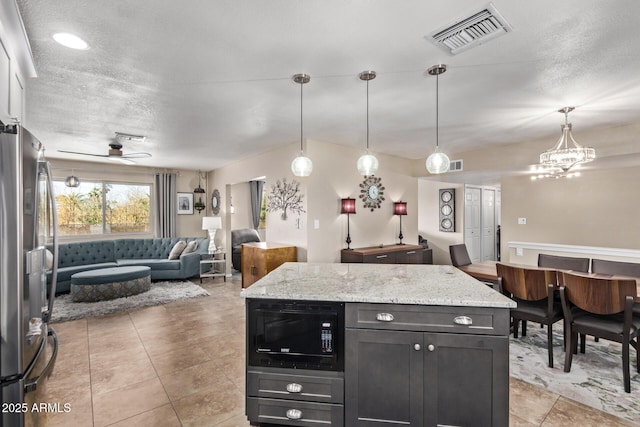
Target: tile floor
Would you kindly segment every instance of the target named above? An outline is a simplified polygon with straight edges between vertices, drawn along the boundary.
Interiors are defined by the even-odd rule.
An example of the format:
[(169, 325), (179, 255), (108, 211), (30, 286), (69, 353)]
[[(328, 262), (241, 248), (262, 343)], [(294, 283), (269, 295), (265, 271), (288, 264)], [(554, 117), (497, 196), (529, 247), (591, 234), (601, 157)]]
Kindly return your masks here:
[[(54, 324), (60, 343), (58, 359), (45, 391), (46, 403), (71, 403), (71, 412), (47, 414), (44, 426), (104, 427), (147, 426), (161, 427), (186, 426), (244, 427), (249, 426), (244, 413), (244, 300), (239, 297), (241, 286), (237, 277), (225, 283), (219, 278), (205, 280), (203, 285), (212, 296), (143, 309), (134, 312)], [(510, 390), (510, 426), (629, 426), (633, 424), (521, 381), (512, 378)]]

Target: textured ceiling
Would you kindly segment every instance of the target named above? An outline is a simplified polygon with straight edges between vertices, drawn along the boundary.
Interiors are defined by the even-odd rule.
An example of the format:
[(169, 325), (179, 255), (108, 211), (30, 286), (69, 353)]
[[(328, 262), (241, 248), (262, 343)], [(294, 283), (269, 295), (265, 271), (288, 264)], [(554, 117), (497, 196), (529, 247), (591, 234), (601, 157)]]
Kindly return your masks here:
[[(426, 157), (435, 146), (435, 79), (424, 71), (436, 63), (448, 64), (448, 71), (440, 77), (440, 144), (443, 151), (452, 153), (487, 146), (549, 137), (550, 147), (558, 137), (563, 116), (555, 111), (570, 104), (578, 107), (570, 116), (578, 142), (580, 130), (640, 122), (640, 44), (636, 33), (640, 18), (640, 4), (637, 0), (493, 1), (514, 31), (457, 55), (450, 55), (426, 39), (427, 34), (489, 4), (483, 1), (436, 2), (421, 0), (244, 0), (171, 2), (152, 0), (17, 0), (35, 58), (38, 77), (28, 82), (26, 123), (45, 144), (49, 157), (89, 160), (101, 159), (57, 153), (56, 149), (105, 154), (116, 131), (148, 136), (144, 143), (125, 143), (124, 152), (143, 151), (153, 153), (150, 159), (135, 159), (142, 166), (211, 170), (250, 155), (295, 142), (300, 139), (300, 88), (290, 77), (301, 72), (311, 74), (311, 82), (304, 86), (304, 138), (364, 148), (366, 131), (366, 83), (357, 79), (360, 71), (371, 69), (379, 74), (369, 85), (371, 151), (413, 159)], [(77, 52), (54, 43), (52, 33), (73, 32), (88, 42), (91, 49)]]

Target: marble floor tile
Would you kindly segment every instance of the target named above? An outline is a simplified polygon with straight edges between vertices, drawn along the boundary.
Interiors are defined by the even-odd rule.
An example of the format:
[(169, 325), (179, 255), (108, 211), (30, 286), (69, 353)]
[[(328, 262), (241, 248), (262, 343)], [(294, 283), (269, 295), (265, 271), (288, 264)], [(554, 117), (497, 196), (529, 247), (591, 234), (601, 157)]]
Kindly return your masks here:
[(142, 353), (143, 357), (123, 358), (120, 364), (113, 364), (113, 362), (106, 364), (91, 364), (91, 383), (92, 393), (99, 394), (119, 389), (136, 382), (157, 378), (156, 372), (150, 360), (146, 354)]
[(151, 361), (158, 375), (161, 376), (177, 372), (187, 368), (207, 362), (212, 360), (212, 356), (199, 348), (190, 348), (186, 347), (172, 351), (157, 355), (151, 357)]
[[(540, 427), (551, 427), (577, 425), (581, 427), (621, 427), (636, 426), (639, 424), (630, 422), (571, 400), (560, 397), (549, 413)], [(638, 423), (640, 423), (640, 414), (638, 414)]]
[(510, 406), (510, 415), (515, 415), (520, 419), (535, 425), (541, 425), (547, 415), (551, 409), (557, 402), (559, 395), (547, 391), (518, 379), (510, 378), (510, 388), (509, 392)]

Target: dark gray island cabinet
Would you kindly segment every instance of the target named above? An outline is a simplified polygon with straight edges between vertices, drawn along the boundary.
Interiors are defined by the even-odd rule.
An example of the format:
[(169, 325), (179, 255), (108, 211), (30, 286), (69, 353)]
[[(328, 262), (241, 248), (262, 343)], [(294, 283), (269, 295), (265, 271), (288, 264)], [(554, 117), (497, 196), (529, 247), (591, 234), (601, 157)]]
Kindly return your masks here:
[[(509, 426), (509, 367), (508, 354), (509, 310), (515, 303), (462, 272), (441, 266), (419, 265), (366, 265), (287, 263), (243, 291), (248, 307), (251, 299), (279, 300), (294, 304), (311, 301), (329, 301), (343, 303), (344, 317), (339, 333), (334, 332), (334, 343), (342, 368), (335, 370), (314, 369), (311, 365), (289, 367), (280, 359), (281, 366), (256, 366), (249, 363), (251, 334), (247, 326), (247, 385), (246, 414), (252, 425), (313, 426), (414, 426)], [(247, 325), (258, 314), (247, 308)]]
[(508, 426), (508, 310), (504, 313), (497, 309), (461, 307), (408, 306), (381, 304), (348, 304), (346, 308), (345, 426)]

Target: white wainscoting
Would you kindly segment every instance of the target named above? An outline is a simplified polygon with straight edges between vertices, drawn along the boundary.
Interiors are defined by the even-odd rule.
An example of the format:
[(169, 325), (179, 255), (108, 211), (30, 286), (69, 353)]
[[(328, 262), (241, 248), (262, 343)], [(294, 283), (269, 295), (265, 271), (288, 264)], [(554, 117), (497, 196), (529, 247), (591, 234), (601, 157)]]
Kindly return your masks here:
[(602, 247), (573, 245), (556, 244), (529, 242), (520, 242), (512, 241), (508, 243), (510, 262), (517, 263), (536, 264), (538, 253), (546, 253), (567, 256), (598, 258), (631, 262), (640, 262), (640, 250), (621, 248)]

